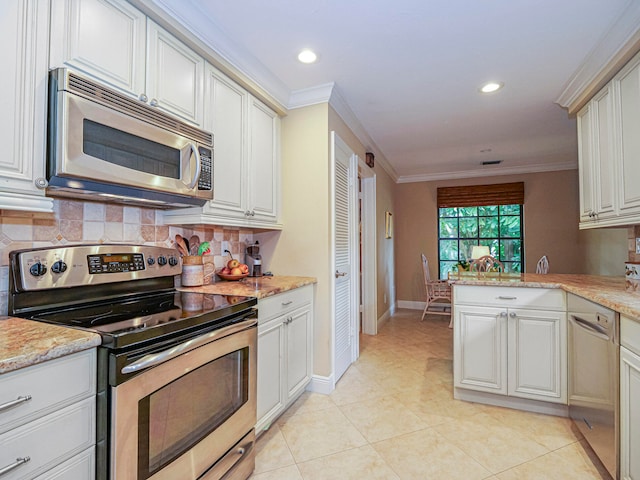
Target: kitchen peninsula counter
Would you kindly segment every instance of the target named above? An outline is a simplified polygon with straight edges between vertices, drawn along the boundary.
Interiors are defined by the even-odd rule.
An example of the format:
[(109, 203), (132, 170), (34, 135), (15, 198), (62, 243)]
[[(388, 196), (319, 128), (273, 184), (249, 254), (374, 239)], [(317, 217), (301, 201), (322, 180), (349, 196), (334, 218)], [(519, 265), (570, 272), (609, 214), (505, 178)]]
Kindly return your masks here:
[(228, 295), (253, 296), (260, 299), (312, 284), (317, 283), (317, 279), (313, 277), (287, 276), (264, 276), (262, 277), (247, 277), (239, 281), (225, 281), (219, 280), (212, 284), (199, 287), (180, 287), (179, 290), (184, 291), (202, 293)]
[(640, 293), (633, 293), (625, 290), (625, 277), (570, 274), (524, 274), (463, 272), (450, 275), (449, 280), (453, 285), (469, 285), (538, 288), (559, 288), (567, 292), (575, 294), (616, 311), (622, 314), (640, 321)]
[(23, 319), (12, 317), (0, 317), (0, 374), (37, 364), (42, 362), (99, 346), (101, 342), (100, 334)]

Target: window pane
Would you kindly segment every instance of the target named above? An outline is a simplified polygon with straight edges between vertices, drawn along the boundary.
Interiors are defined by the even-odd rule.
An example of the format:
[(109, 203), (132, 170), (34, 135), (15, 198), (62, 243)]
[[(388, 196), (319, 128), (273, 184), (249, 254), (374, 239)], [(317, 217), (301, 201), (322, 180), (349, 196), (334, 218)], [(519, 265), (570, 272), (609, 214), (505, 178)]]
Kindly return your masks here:
[(498, 215), (498, 206), (480, 206), (482, 207), (478, 207), (478, 215), (481, 216), (494, 216)]
[(440, 240), (439, 244), (440, 246), (440, 260), (445, 260), (458, 261), (458, 240)]
[(458, 215), (458, 209), (456, 208), (440, 208), (440, 217), (457, 217)]
[(472, 247), (478, 244), (477, 240), (473, 239), (474, 240), (460, 240), (460, 244), (459, 259), (462, 260), (467, 260), (471, 258)]
[(440, 261), (440, 278), (443, 279), (447, 279), (448, 277), (448, 273), (450, 272), (457, 273), (457, 262), (442, 261), (441, 263)]
[(503, 240), (502, 243), (504, 248), (500, 258), (502, 260), (510, 260), (517, 261), (521, 260), (521, 239), (515, 240)]
[(496, 258), (500, 258), (499, 253), (500, 253), (499, 246), (499, 240), (495, 239), (494, 240), (488, 241), (483, 241), (482, 244), (483, 245), (489, 246), (490, 250), (490, 255)]
[(500, 214), (503, 215), (520, 215), (520, 205), (514, 204), (516, 205), (501, 205), (500, 208)]
[(471, 217), (469, 216), (476, 217), (477, 215), (478, 207), (460, 207), (459, 210), (459, 216), (462, 217)]
[(440, 232), (439, 234), (440, 238), (458, 238), (458, 218), (449, 219), (451, 218), (445, 218), (440, 220)]
[(472, 218), (461, 218), (459, 222), (460, 233), (460, 237), (467, 238), (471, 237), (476, 238), (478, 237), (478, 220), (477, 216)]
[(479, 238), (493, 238), (498, 237), (499, 233), (498, 224), (498, 217), (488, 217), (484, 218), (479, 218)]
[(520, 216), (500, 216), (500, 237), (515, 237), (519, 238), (521, 233), (520, 222)]

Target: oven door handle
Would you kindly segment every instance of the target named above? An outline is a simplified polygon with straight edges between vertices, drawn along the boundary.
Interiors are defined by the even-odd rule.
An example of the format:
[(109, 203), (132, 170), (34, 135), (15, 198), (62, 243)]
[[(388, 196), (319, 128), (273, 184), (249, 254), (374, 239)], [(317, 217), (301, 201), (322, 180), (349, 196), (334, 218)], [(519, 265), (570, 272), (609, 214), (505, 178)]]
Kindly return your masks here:
[(155, 354), (146, 355), (136, 362), (125, 366), (121, 369), (121, 374), (128, 374), (140, 371), (155, 366), (208, 343), (257, 325), (257, 319), (253, 318), (241, 322), (218, 329), (185, 342), (162, 352)]

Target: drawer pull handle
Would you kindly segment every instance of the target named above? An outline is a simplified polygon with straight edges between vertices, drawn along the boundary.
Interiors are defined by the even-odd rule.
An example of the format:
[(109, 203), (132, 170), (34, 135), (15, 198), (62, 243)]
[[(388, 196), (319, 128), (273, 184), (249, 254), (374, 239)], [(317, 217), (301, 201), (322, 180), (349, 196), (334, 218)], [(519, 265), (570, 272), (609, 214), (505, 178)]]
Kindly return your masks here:
[(30, 461), (30, 457), (26, 456), (27, 457), (21, 457), (16, 459), (15, 463), (6, 466), (2, 468), (0, 468), (0, 476), (1, 476), (10, 472), (22, 465)]
[(24, 396), (20, 396), (16, 399), (12, 401), (10, 401), (4, 404), (0, 405), (0, 412), (7, 410), (22, 403), (26, 402), (32, 399), (31, 395), (26, 395)]
[(287, 306), (293, 303), (293, 301), (291, 300), (285, 302), (281, 302), (282, 306)]
[(515, 300), (518, 298), (515, 296), (499, 296), (496, 298), (503, 300)]

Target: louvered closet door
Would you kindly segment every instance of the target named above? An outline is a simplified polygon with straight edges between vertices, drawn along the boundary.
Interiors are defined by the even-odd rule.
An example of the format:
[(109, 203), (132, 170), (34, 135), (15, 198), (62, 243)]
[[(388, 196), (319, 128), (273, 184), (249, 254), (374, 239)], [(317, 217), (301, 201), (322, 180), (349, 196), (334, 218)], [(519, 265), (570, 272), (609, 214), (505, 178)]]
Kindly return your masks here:
[(334, 171), (333, 176), (334, 185), (333, 192), (334, 207), (333, 212), (334, 294), (334, 363), (335, 382), (339, 379), (356, 357), (354, 351), (355, 329), (355, 323), (357, 316), (357, 276), (353, 273), (357, 271), (357, 234), (355, 222), (357, 218), (355, 214), (356, 198), (354, 177), (355, 167), (355, 153), (332, 131), (332, 151)]

